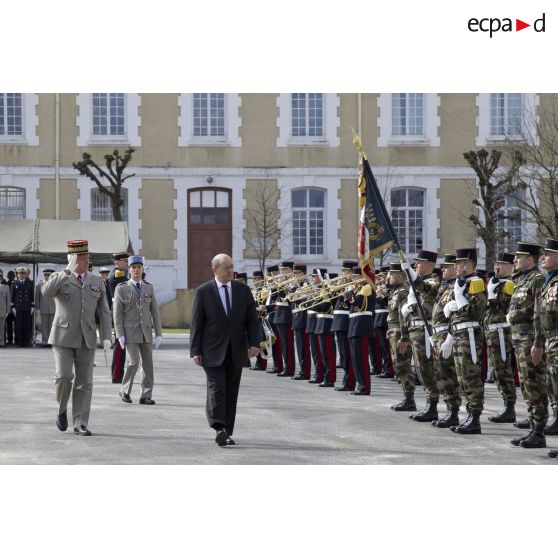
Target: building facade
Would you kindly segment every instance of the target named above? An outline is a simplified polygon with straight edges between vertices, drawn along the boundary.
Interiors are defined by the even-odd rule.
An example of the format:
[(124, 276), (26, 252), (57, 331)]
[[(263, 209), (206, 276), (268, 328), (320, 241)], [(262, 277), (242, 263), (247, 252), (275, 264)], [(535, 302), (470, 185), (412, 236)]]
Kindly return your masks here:
[[(337, 271), (342, 259), (355, 257), (357, 229), (357, 152), (352, 142), (352, 127), (361, 137), (402, 244), (410, 258), (423, 248), (442, 253), (477, 243), (477, 234), (468, 219), (476, 193), (475, 175), (463, 158), (464, 152), (503, 144), (525, 112), (535, 112), (546, 102), (555, 102), (552, 94), (437, 94), (433, 93), (339, 94), (300, 93), (266, 94), (203, 93), (193, 94), (141, 94), (119, 93), (42, 94), (0, 93), (0, 219), (35, 218), (94, 220), (111, 220), (112, 212), (108, 200), (90, 179), (81, 176), (72, 166), (87, 151), (101, 167), (105, 154), (131, 146), (137, 149), (126, 172), (135, 175), (126, 181), (123, 217), (127, 218), (133, 250), (145, 257), (163, 309), (166, 325), (183, 325), (189, 323), (192, 289), (211, 276), (210, 259), (217, 252), (231, 253), (238, 271), (252, 271), (259, 266), (258, 252), (269, 245), (268, 265), (284, 258)], [(266, 214), (274, 223), (266, 230), (253, 226), (254, 216)], [(521, 237), (521, 221), (513, 221), (514, 234)]]

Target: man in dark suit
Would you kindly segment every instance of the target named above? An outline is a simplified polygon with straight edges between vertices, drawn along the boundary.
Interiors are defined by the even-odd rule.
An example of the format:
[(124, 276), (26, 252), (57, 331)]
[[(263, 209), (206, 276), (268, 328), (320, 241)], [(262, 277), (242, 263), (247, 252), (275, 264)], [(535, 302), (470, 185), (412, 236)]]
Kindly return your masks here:
[(233, 261), (227, 254), (219, 254), (212, 259), (213, 279), (203, 284), (196, 291), (191, 322), (190, 354), (195, 364), (204, 368), (207, 378), (207, 389), (206, 410), (209, 426), (217, 431), (216, 441), (219, 446), (235, 445), (231, 437), (234, 427), (237, 401), (242, 369), (250, 359), (258, 355), (261, 336), (256, 305), (249, 286), (233, 280)]

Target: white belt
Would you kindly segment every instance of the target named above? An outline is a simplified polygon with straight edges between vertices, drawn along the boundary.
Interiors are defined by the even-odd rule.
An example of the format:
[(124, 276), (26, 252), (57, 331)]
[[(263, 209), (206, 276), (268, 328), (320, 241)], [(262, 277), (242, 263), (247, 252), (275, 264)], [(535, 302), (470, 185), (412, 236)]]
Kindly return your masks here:
[(350, 311), (346, 310), (334, 310), (334, 315), (349, 315), (350, 313)]
[(449, 326), (447, 325), (448, 324), (444, 325), (433, 327), (433, 333), (436, 334), (443, 331), (447, 331)]
[(323, 314), (319, 313), (321, 314), (317, 314), (317, 318), (324, 318), (333, 319), (333, 315), (329, 314)]
[(431, 355), (431, 341), (428, 332), (428, 330), (423, 320), (419, 320), (413, 319), (415, 320), (411, 320), (410, 325), (411, 328), (418, 327), (423, 327), (425, 335), (425, 353), (427, 358), (429, 359)]
[(354, 312), (349, 314), (349, 318), (353, 318), (358, 316), (362, 316), (366, 315), (373, 316), (373, 313), (370, 311), (363, 311), (361, 312)]
[(308, 309), (307, 314), (316, 314), (316, 311), (310, 310), (309, 311)]
[(469, 340), (472, 359), (473, 363), (477, 364), (477, 354), (474, 333), (474, 328), (481, 326), (478, 322), (464, 322), (452, 326), (452, 330), (455, 332), (467, 329), (468, 331)]
[(383, 313), (388, 313), (389, 311), (389, 309), (377, 309), (375, 310), (376, 314)]
[(276, 302), (275, 305), (278, 306), (290, 306), (290, 304), (285, 302)]
[(488, 331), (492, 331), (503, 328), (510, 327), (510, 324), (506, 322), (501, 322), (503, 323), (488, 324), (487, 323), (486, 328)]
[(410, 325), (410, 327), (415, 327), (424, 326), (424, 322), (421, 320), (411, 320)]

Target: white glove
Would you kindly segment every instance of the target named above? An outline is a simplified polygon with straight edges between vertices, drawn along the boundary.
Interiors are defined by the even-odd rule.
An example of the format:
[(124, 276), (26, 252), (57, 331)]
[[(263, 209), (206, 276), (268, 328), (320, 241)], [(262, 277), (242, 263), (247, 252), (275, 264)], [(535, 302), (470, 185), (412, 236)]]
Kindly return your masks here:
[(493, 300), (497, 299), (497, 291), (500, 284), (499, 280), (497, 278), (493, 277), (488, 283), (487, 289), (488, 293), (488, 300)]
[(401, 312), (404, 318), (405, 317), (406, 318), (412, 311), (412, 306), (407, 303), (405, 303), (401, 308)]
[(32, 306), (31, 311), (31, 317), (34, 313), (34, 309)]
[(126, 348), (125, 347), (125, 336), (122, 336), (118, 338), (118, 340), (122, 349)]
[(401, 263), (401, 267), (404, 272), (408, 271), (412, 282), (413, 282), (417, 279), (418, 275), (414, 269), (410, 266), (409, 262), (406, 261)]
[(154, 348), (157, 349), (158, 349), (161, 343), (162, 337), (160, 336), (156, 336), (155, 339), (154, 344)]
[(509, 325), (511, 322), (510, 323), (511, 312), (508, 312), (505, 317), (506, 319), (506, 321)]
[(454, 284), (454, 298), (457, 305), (457, 311), (470, 303), (465, 296), (465, 291), (467, 287), (467, 282), (462, 286), (459, 285), (459, 280), (456, 280)]
[(70, 272), (74, 272), (77, 266), (77, 262), (78, 256), (77, 254), (68, 254), (68, 264), (66, 267)]
[(447, 359), (451, 357), (452, 352), (453, 342), (453, 337), (452, 335), (448, 333), (448, 334), (441, 346), (443, 358)]
[(445, 304), (443, 311), (446, 318), (449, 318), (451, 313), (456, 311), (458, 310), (457, 303), (453, 300)]
[(15, 306), (13, 309), (12, 307), (12, 311), (14, 318), (16, 315), (16, 311)]
[(103, 349), (106, 353), (107, 352), (111, 349), (111, 341), (109, 340), (104, 340), (103, 343)]

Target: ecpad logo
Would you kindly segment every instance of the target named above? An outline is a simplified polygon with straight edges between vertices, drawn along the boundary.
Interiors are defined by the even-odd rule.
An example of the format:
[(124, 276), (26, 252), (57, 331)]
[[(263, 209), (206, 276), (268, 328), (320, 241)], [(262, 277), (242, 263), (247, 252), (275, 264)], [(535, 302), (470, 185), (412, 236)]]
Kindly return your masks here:
[[(482, 19), (472, 18), (468, 20), (468, 29), (472, 32), (488, 32), (491, 39), (493, 34), (499, 32), (507, 32), (520, 31), (529, 27), (532, 25), (516, 18), (515, 19), (515, 30), (513, 26), (512, 18), (480, 18)], [(532, 27), (535, 32), (545, 32), (545, 12), (542, 16), (534, 21)]]

